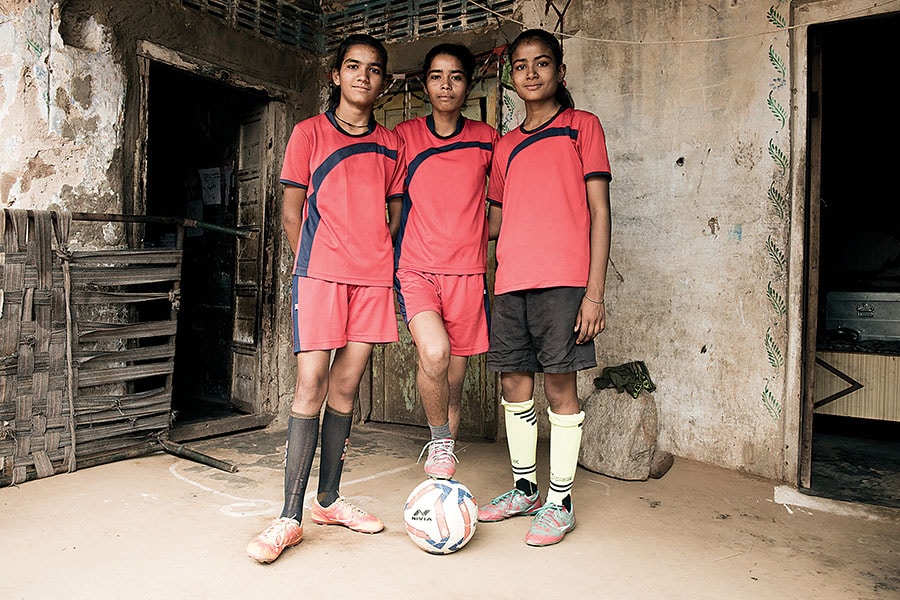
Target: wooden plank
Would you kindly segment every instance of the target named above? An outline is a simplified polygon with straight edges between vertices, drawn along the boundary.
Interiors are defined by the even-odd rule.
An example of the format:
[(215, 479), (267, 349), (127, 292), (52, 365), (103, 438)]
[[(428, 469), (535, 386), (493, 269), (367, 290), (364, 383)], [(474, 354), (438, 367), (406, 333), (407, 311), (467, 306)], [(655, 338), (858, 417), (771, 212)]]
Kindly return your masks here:
[(248, 415), (240, 415), (184, 424), (175, 424), (168, 434), (168, 438), (173, 441), (182, 442), (194, 440), (247, 430), (265, 427), (274, 419), (274, 415), (266, 413), (257, 413)]
[[(809, 299), (804, 313), (802, 361), (803, 382), (800, 423), (799, 460), (797, 477), (800, 487), (810, 488), (812, 461), (813, 416), (816, 390), (816, 341), (818, 325), (819, 263), (821, 236), (821, 225), (822, 133), (821, 105), (822, 89), (822, 61), (821, 44), (810, 44), (809, 66), (811, 115), (808, 121), (809, 133), (808, 147), (809, 151), (809, 200), (806, 213), (808, 237), (805, 251), (807, 271), (805, 297)], [(789, 445), (793, 440), (785, 440)]]
[(78, 387), (81, 388), (142, 379), (155, 376), (172, 374), (174, 367), (174, 362), (164, 362), (122, 367), (115, 367), (107, 366), (97, 370), (83, 368), (79, 370)]
[(123, 304), (127, 304), (152, 301), (168, 300), (171, 295), (167, 292), (119, 292), (97, 291), (74, 290), (72, 294), (72, 301), (74, 305)]
[(161, 402), (154, 405), (136, 408), (125, 408), (87, 414), (76, 414), (75, 418), (77, 439), (81, 440), (82, 436), (78, 428), (83, 427), (95, 428), (98, 424), (115, 423), (121, 423), (130, 424), (136, 419), (161, 415), (165, 416), (168, 424), (170, 409), (168, 402)]
[(153, 402), (171, 397), (171, 389), (164, 387), (159, 387), (152, 390), (114, 395), (107, 394), (101, 395), (90, 395), (82, 391), (79, 395), (76, 409), (86, 411), (94, 408), (101, 410), (122, 404), (146, 402)]
[(124, 324), (93, 322), (86, 322), (81, 324), (81, 331), (78, 337), (80, 342), (89, 342), (105, 340), (134, 339), (175, 335), (177, 328), (177, 320), (157, 321), (133, 324)]
[(161, 431), (168, 429), (169, 425), (169, 417), (168, 413), (105, 424), (82, 427), (76, 429), (76, 436), (79, 446), (86, 442), (141, 433), (145, 433), (150, 430)]
[(73, 286), (77, 287), (139, 285), (143, 284), (172, 282), (180, 279), (180, 267), (154, 268), (122, 267), (113, 268), (105, 267), (77, 267), (73, 265), (71, 271)]
[[(174, 357), (175, 349), (174, 343), (157, 345), (113, 351), (80, 349), (74, 353), (74, 359), (81, 367), (86, 365), (90, 367), (99, 364), (107, 364), (113, 362), (133, 362), (137, 361), (165, 359)], [(2, 374), (3, 364), (3, 359), (0, 359), (0, 374)]]
[(78, 251), (73, 253), (72, 260), (73, 267), (121, 265), (182, 264), (182, 251), (170, 249), (128, 249), (126, 250)]

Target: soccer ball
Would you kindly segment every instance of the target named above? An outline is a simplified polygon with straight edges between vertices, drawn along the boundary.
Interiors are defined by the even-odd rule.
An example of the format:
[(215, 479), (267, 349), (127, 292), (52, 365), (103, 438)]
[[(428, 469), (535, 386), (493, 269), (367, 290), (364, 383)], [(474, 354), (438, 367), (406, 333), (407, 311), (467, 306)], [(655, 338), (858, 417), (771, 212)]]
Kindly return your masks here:
[(468, 488), (460, 482), (453, 480), (436, 480), (428, 479), (414, 488), (407, 499), (404, 509), (404, 518), (408, 535), (416, 545), (427, 552), (434, 554), (449, 554), (461, 549), (474, 535), (476, 527), (478, 510), (476, 502)]

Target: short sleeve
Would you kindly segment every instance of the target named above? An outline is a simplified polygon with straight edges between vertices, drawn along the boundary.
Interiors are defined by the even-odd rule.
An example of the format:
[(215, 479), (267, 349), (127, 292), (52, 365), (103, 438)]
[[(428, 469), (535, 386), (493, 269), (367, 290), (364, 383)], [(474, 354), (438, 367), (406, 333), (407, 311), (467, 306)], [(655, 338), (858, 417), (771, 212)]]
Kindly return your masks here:
[(495, 138), (493, 146), (494, 150), (491, 163), (488, 188), (487, 201), (492, 205), (502, 206), (505, 183), (505, 166), (501, 164), (500, 156), (497, 148), (499, 137)]
[(290, 185), (306, 189), (309, 185), (311, 176), (310, 171), (312, 144), (308, 134), (298, 123), (294, 128), (287, 144), (284, 160), (280, 177), (280, 183)]
[(400, 135), (395, 135), (397, 142), (397, 157), (395, 163), (394, 170), (386, 192), (386, 199), (395, 199), (403, 196), (407, 162), (406, 153), (406, 145), (403, 139)]
[(599, 176), (611, 179), (611, 169), (607, 149), (604, 130), (598, 118), (591, 113), (581, 112), (582, 122), (578, 127), (578, 137), (577, 144), (582, 161), (584, 178)]

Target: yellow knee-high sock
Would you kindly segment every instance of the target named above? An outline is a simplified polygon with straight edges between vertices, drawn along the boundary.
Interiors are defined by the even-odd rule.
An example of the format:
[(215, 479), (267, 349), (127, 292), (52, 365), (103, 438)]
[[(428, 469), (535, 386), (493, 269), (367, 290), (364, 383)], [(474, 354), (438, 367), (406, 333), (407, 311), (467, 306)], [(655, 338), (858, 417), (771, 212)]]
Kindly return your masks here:
[(536, 472), (537, 421), (532, 398), (524, 402), (511, 403), (501, 398), (501, 404), (505, 410), (505, 424), (508, 445), (515, 486), (530, 496), (538, 491)]
[(576, 471), (582, 435), (582, 426), (585, 416), (584, 411), (571, 415), (558, 415), (548, 409), (549, 420), (551, 425), (550, 444), (550, 488), (547, 495), (547, 503), (551, 503), (564, 506), (567, 510), (571, 510), (571, 492)]

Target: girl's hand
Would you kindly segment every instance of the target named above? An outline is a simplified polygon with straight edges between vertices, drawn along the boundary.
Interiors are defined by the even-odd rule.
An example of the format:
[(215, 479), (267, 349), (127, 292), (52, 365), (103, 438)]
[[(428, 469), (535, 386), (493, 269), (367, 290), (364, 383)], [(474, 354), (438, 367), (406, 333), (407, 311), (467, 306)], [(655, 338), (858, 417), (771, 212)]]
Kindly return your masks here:
[(590, 342), (605, 329), (605, 305), (592, 302), (586, 298), (583, 298), (577, 316), (574, 330), (578, 335), (576, 341), (577, 344), (584, 344)]

